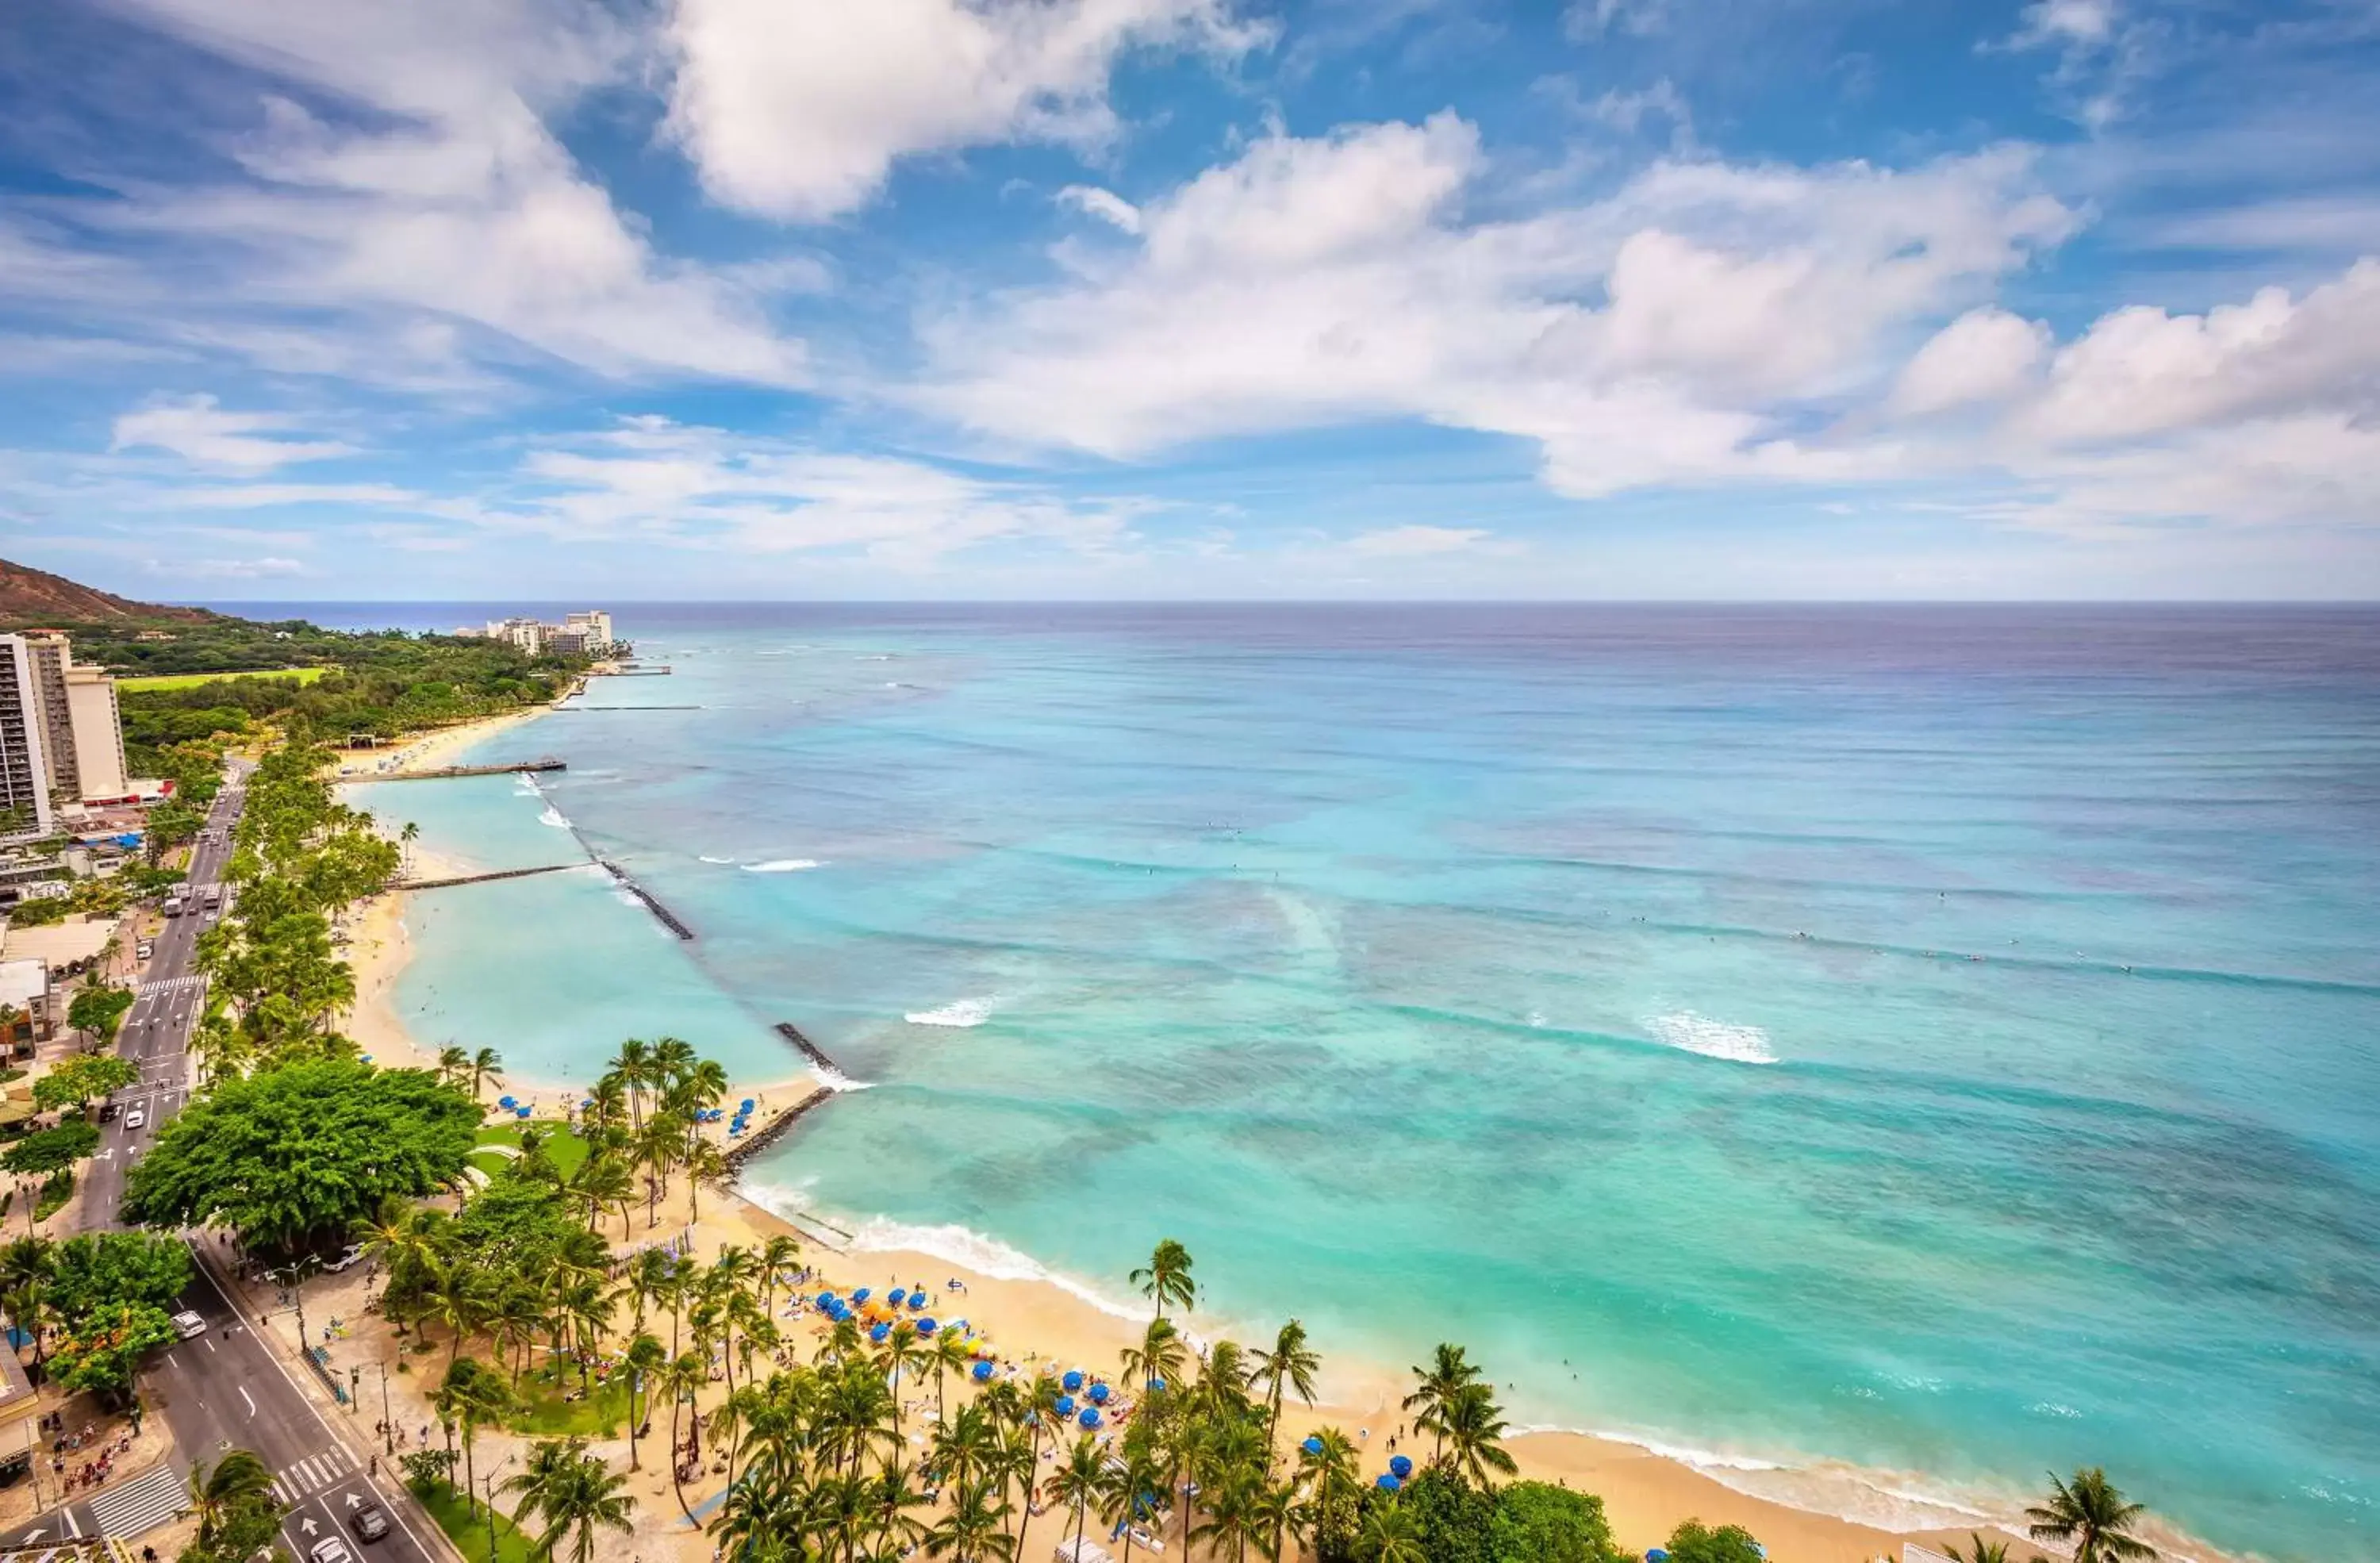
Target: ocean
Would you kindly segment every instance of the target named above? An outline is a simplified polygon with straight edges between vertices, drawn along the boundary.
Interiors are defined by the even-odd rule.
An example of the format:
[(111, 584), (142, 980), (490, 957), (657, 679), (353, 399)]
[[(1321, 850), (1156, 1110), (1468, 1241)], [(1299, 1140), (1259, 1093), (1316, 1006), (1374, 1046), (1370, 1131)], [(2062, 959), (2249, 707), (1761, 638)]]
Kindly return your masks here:
[[(1742, 1484), (1882, 1520), (1939, 1514), (1919, 1498), (2001, 1504), (2083, 1462), (2222, 1548), (2311, 1561), (2380, 1552), (2380, 613), (2359, 609), (649, 606), (614, 610), (662, 677), (598, 681), (587, 705), (491, 740), (481, 758), (552, 752), (570, 763), (534, 790), (511, 778), (360, 789), (364, 804), (446, 853), (494, 866), (574, 860), (566, 818), (699, 931), (684, 944), (588, 870), (417, 896), (399, 1008), (425, 1041), (496, 1045), (521, 1077), (584, 1081), (623, 1036), (682, 1035), (751, 1080), (799, 1072), (772, 1023), (794, 1021), (857, 1083), (759, 1163), (751, 1181), (788, 1209), (1012, 1273), (1040, 1269), (1121, 1302), (1124, 1273), (1167, 1235), (1195, 1253), (1206, 1327), (1265, 1336), (1293, 1312), (1330, 1354), (1396, 1366), (1451, 1338), (1489, 1365), (1518, 1424), (1610, 1431), (1688, 1453)], [(468, 611), (313, 606), (324, 623), (449, 624)]]

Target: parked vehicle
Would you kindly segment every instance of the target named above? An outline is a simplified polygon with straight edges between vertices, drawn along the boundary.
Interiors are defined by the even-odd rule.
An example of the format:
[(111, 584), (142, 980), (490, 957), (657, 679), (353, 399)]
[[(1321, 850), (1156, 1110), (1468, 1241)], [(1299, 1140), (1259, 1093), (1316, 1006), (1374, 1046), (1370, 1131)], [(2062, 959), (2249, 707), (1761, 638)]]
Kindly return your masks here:
[(184, 1339), (197, 1339), (206, 1334), (207, 1327), (202, 1317), (195, 1311), (185, 1310), (171, 1316), (171, 1322), (178, 1336)]

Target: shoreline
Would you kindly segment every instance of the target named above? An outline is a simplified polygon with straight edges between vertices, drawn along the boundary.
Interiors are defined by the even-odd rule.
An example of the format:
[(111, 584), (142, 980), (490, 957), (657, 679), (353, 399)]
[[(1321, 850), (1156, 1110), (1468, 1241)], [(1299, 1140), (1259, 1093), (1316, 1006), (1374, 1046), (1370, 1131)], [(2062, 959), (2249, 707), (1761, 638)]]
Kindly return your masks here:
[[(2024, 1536), (2021, 1504), (1949, 1496), (1925, 1475), (1824, 1460), (1795, 1464), (1701, 1452), (1671, 1444), (1566, 1428), (1528, 1427), (1505, 1440), (1524, 1476), (1600, 1495), (1619, 1545), (1640, 1555), (1686, 1518), (1746, 1526), (1777, 1557), (1801, 1563), (1864, 1563), (1899, 1557), (1902, 1542), (1965, 1550), (1971, 1532), (2010, 1543), (2016, 1557), (2058, 1556)], [(848, 1248), (831, 1248), (794, 1216), (826, 1224), (824, 1216), (781, 1212), (768, 1202), (774, 1192), (740, 1175), (727, 1188), (734, 1200), (713, 1199), (690, 1230), (710, 1239), (695, 1252), (784, 1234), (802, 1242), (805, 1259), (833, 1285), (905, 1285), (924, 1277), (942, 1315), (962, 1314), (995, 1336), (1004, 1363), (1054, 1362), (1105, 1369), (1138, 1334), (1139, 1323), (1087, 1285), (1062, 1277), (1019, 1254), (1020, 1276), (955, 1254), (928, 1233), (861, 1218)], [(394, 987), (414, 953), (401, 907), (406, 891), (384, 891), (358, 912), (347, 956), (356, 967), (358, 994), (348, 1031), (376, 1061), (435, 1069), (436, 1051), (408, 1034), (395, 1008)], [(1358, 1434), (1366, 1477), (1386, 1468), (1388, 1436), (1409, 1419), (1397, 1406), (1405, 1376), (1388, 1364), (1356, 1362), (1317, 1340), (1325, 1361), (1324, 1396), (1317, 1407), (1286, 1406), (1282, 1420), (1290, 1441), (1327, 1424)], [(403, 764), (431, 767), (492, 734), (546, 714), (543, 708), (458, 725), (405, 745)], [(731, 1081), (731, 1095), (780, 1097), (755, 1133), (829, 1081), (809, 1070), (765, 1082)], [(2159, 1523), (2149, 1532), (2167, 1557), (2228, 1563), (2228, 1556)], [(506, 1072), (506, 1089), (535, 1099), (553, 1093), (565, 1108), (584, 1084), (539, 1081)], [(416, 877), (471, 871), (471, 865), (415, 844)], [(689, 1563), (703, 1557), (708, 1538), (672, 1522), (666, 1538)], [(869, 1229), (927, 1240), (919, 1246), (870, 1242)], [(1054, 1545), (1059, 1534), (1046, 1516), (1027, 1529)], [(946, 1278), (964, 1282), (965, 1298), (944, 1298)], [(978, 1248), (986, 1241), (955, 1227), (946, 1230)], [(1893, 1506), (1911, 1521), (1904, 1526), (1881, 1511)], [(370, 775), (348, 775), (334, 782), (368, 784)]]

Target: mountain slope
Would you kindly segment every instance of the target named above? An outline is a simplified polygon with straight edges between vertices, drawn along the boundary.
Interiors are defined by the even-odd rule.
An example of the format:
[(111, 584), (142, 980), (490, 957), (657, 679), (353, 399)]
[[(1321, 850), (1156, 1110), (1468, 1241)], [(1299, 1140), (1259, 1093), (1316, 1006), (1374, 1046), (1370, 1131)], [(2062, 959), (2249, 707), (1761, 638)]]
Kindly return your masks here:
[(142, 603), (88, 587), (50, 573), (0, 559), (0, 625), (37, 625), (48, 623), (86, 624), (137, 620), (189, 623), (212, 622), (218, 616), (204, 610)]

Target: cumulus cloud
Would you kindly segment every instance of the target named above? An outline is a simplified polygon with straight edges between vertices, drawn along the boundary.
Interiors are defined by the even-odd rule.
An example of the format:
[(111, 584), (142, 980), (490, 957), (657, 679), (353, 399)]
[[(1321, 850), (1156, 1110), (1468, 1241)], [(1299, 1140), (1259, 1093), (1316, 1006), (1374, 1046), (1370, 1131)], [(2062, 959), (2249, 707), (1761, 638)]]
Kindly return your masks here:
[(1343, 551), (1359, 558), (1409, 558), (1432, 556), (1463, 551), (1488, 542), (1492, 534), (1482, 528), (1460, 528), (1415, 524), (1356, 534), (1342, 545)]
[(1979, 296), (2073, 226), (2073, 214), (2038, 189), (2026, 155), (1998, 151), (1898, 172), (1857, 163), (1814, 169), (1660, 162), (1604, 200), (1511, 220), (1470, 221), (1463, 208), (1486, 164), (1474, 127), (1449, 113), (1422, 123), (1361, 126), (1313, 139), (1274, 135), (1143, 207), (1140, 243), (1121, 256), (1091, 260), (1063, 283), (927, 321), (928, 370), (917, 401), (988, 432), (1130, 458), (1189, 439), (1403, 416), (1534, 441), (1554, 488), (1584, 498), (1657, 482), (1773, 476), (1843, 477), (1874, 455), (1812, 443), (1806, 432), (1840, 398), (1890, 372), (1904, 339)]
[(2008, 400), (2024, 389), (2047, 351), (2051, 334), (2047, 327), (1993, 306), (1968, 311), (1934, 336), (1901, 370), (1889, 402), (1894, 411), (1921, 416), (1975, 404)]
[(1096, 145), (1112, 135), (1115, 121), (1105, 98), (1109, 76), (1119, 57), (1135, 48), (1194, 49), (1229, 58), (1265, 42), (1269, 30), (1233, 18), (1226, 0), (876, 0), (863, 6), (832, 0), (674, 0), (667, 28), (676, 64), (668, 121), (716, 200), (749, 212), (795, 222), (832, 218), (867, 203), (900, 158), (1018, 139)]
[[(806, 378), (803, 348), (771, 326), (764, 283), (658, 255), (642, 227), (623, 215), (550, 131), (545, 117), (618, 76), (636, 48), (603, 8), (543, 0), (430, 0), (396, 6), (358, 0), (117, 0), (124, 8), (288, 88), (261, 100), (261, 122), (208, 148), (234, 162), (247, 178), (167, 187), (123, 178), (113, 200), (57, 203), (60, 222), (103, 235), (104, 247), (42, 246), (50, 258), (103, 248), (117, 267), (140, 270), (139, 290), (191, 312), (326, 311), (344, 330), (419, 349), (423, 321), (455, 323), (443, 352), (519, 358), (522, 346), (608, 374), (690, 373), (793, 386)], [(42, 269), (10, 270), (9, 291), (41, 293)], [(126, 294), (81, 285), (70, 296), (96, 304)], [(53, 279), (52, 297), (82, 280), (66, 273)]]
[(120, 416), (114, 423), (111, 449), (117, 451), (154, 448), (168, 450), (197, 465), (247, 473), (261, 473), (290, 463), (323, 460), (355, 454), (355, 447), (342, 442), (288, 437), (289, 421), (275, 415), (223, 410), (214, 397), (203, 395), (176, 400), (164, 400)]

